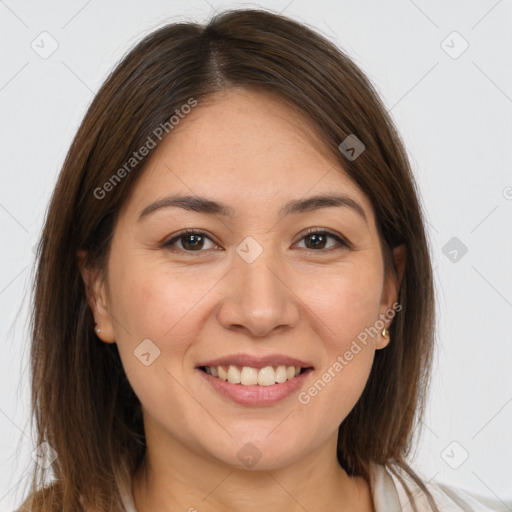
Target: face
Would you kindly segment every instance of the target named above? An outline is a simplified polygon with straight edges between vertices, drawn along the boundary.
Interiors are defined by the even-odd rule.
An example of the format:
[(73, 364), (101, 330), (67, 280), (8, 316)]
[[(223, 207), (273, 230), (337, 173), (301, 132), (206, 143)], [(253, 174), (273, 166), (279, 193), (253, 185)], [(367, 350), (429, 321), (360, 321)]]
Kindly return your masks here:
[[(294, 462), (338, 434), (336, 430), (360, 397), (370, 372), (375, 352), (388, 342), (381, 335), (383, 319), (396, 300), (398, 283), (384, 273), (383, 259), (371, 202), (313, 135), (313, 128), (290, 109), (267, 95), (235, 89), (197, 106), (156, 150), (120, 214), (114, 230), (105, 281), (94, 274), (84, 274), (92, 288), (91, 305), (104, 342), (117, 343), (127, 376), (143, 407), (146, 435), (170, 442), (203, 459), (243, 468), (245, 455), (262, 455), (257, 467), (270, 469)], [(325, 195), (346, 197), (340, 202), (316, 201), (285, 209), (286, 205)], [(190, 196), (196, 201), (170, 204), (170, 196)], [(377, 324), (379, 334), (365, 337), (361, 333)], [(228, 381), (222, 380), (223, 374), (217, 363), (228, 372)], [(204, 371), (209, 362), (214, 368), (211, 376)], [(298, 377), (289, 367), (301, 367)]]

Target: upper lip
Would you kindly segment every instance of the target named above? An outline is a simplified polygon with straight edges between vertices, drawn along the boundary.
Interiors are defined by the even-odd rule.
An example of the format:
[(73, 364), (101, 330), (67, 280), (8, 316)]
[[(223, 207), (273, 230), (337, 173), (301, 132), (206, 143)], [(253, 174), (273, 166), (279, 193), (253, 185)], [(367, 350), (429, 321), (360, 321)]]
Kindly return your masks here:
[(248, 354), (232, 354), (200, 363), (197, 368), (207, 366), (211, 367), (232, 365), (244, 367), (263, 368), (267, 366), (277, 366), (282, 365), (289, 366), (293, 366), (305, 368), (313, 367), (312, 364), (299, 359), (281, 354), (271, 354), (264, 356), (256, 356)]

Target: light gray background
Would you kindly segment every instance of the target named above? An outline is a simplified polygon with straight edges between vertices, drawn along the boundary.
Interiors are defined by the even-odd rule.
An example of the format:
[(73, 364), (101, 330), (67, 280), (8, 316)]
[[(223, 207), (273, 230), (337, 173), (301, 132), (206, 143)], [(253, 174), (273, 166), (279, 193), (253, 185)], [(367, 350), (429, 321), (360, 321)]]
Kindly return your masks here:
[[(132, 45), (157, 26), (178, 19), (204, 21), (216, 9), (224, 7), (260, 6), (274, 9), (313, 26), (345, 50), (368, 75), (386, 103), (407, 145), (427, 215), (437, 289), (438, 345), (430, 403), (414, 465), (426, 479), (435, 479), (505, 501), (512, 498), (512, 269), (512, 174), (511, 170), (512, 112), (512, 73), (510, 68), (512, 44), (512, 4), (511, 0), (451, 1), (402, 0), (386, 1), (281, 1), (254, 3), (204, 1), (37, 1), (0, 0), (1, 73), (0, 77), (1, 153), (0, 223), (3, 249), (0, 253), (1, 358), (0, 429), (0, 510), (8, 511), (18, 504), (26, 480), (32, 447), (28, 419), (27, 313), (34, 245), (38, 238), (49, 196), (75, 131), (90, 101), (111, 68)], [(58, 42), (58, 49), (45, 60), (31, 48), (31, 44), (50, 49), (51, 39), (40, 35), (45, 30)], [(464, 256), (460, 249), (442, 248), (455, 236), (469, 249)], [(451, 32), (456, 31), (470, 44), (466, 51), (454, 59), (465, 43)]]

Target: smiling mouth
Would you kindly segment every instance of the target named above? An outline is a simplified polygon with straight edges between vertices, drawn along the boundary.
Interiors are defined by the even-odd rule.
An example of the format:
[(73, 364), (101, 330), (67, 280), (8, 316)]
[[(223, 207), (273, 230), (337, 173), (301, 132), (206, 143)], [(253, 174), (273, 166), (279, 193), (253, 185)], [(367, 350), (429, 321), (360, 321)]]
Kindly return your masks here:
[(242, 367), (234, 365), (220, 366), (202, 366), (198, 368), (208, 374), (223, 381), (226, 381), (232, 384), (239, 384), (243, 386), (270, 386), (291, 380), (302, 374), (313, 370), (313, 367), (287, 366), (283, 365), (273, 366), (268, 366), (261, 368), (256, 368), (244, 366)]

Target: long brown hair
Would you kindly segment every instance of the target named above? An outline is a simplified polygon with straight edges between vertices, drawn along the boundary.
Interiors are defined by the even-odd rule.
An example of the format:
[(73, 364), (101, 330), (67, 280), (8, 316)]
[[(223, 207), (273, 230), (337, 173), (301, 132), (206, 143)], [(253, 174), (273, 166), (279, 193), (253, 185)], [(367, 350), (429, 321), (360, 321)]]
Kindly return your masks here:
[[(25, 511), (125, 510), (124, 496), (131, 493), (131, 478), (143, 460), (146, 446), (140, 404), (128, 382), (115, 344), (102, 343), (94, 334), (94, 325), (76, 255), (79, 250), (87, 251), (87, 264), (104, 270), (116, 217), (144, 169), (145, 159), (109, 187), (103, 186), (145, 144), (154, 131), (192, 98), (199, 103), (208, 96), (233, 86), (256, 89), (275, 94), (309, 119), (346, 172), (370, 199), (374, 209), (387, 272), (396, 272), (391, 252), (395, 246), (406, 244), (407, 260), (398, 299), (402, 309), (390, 325), (391, 344), (376, 352), (371, 374), (360, 399), (339, 428), (337, 458), (348, 474), (362, 476), (368, 481), (371, 462), (404, 469), (430, 495), (406, 461), (411, 448), (413, 434), (424, 409), (433, 351), (434, 333), (434, 297), (431, 261), (418, 194), (403, 144), (383, 104), (367, 78), (340, 49), (308, 27), (283, 16), (260, 10), (236, 10), (219, 13), (205, 26), (193, 23), (171, 23), (149, 34), (123, 58), (95, 96), (69, 150), (52, 197), (39, 247), (33, 300), (31, 365), (33, 406), (37, 444), (46, 442), (56, 451), (51, 485), (41, 488), (46, 472), (37, 465)], [(356, 159), (347, 159), (337, 147), (351, 133), (364, 143), (365, 151)]]

